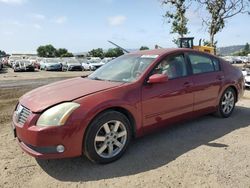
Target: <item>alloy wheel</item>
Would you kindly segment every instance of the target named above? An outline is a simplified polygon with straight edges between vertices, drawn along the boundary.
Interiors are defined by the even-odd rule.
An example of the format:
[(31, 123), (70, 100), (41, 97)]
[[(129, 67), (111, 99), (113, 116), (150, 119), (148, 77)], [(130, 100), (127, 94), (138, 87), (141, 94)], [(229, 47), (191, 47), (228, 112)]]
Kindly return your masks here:
[(228, 90), (224, 95), (221, 103), (221, 107), (224, 114), (228, 114), (232, 112), (230, 111), (232, 111), (234, 107), (235, 99), (233, 92), (230, 90)]
[(94, 144), (96, 153), (101, 157), (106, 158), (111, 158), (117, 155), (118, 155), (125, 145), (127, 140), (127, 131), (125, 125), (120, 121), (116, 120), (112, 120), (102, 125), (96, 134)]

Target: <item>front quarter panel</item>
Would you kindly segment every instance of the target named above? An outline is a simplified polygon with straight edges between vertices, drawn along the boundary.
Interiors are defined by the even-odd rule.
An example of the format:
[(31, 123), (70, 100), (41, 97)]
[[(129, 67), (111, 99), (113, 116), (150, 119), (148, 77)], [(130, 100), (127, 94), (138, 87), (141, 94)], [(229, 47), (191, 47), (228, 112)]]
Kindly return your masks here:
[(137, 133), (140, 134), (142, 131), (141, 113), (140, 96), (140, 90), (137, 84), (124, 84), (120, 86), (112, 89), (111, 89), (92, 94), (76, 100), (74, 101), (82, 105), (74, 112), (74, 116), (80, 121), (80, 131), (82, 134), (82, 141), (85, 134), (87, 128), (93, 119), (100, 113), (106, 110), (113, 108), (118, 108), (116, 107), (122, 108), (127, 111), (133, 116), (135, 123), (135, 128)]

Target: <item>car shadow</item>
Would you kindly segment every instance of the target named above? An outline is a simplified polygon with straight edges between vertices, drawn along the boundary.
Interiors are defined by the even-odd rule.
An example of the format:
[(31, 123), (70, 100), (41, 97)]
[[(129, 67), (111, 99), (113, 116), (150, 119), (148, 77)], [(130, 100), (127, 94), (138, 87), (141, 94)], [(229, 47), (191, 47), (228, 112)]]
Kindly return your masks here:
[(112, 163), (104, 165), (94, 164), (89, 161), (85, 157), (81, 157), (69, 159), (49, 160), (36, 160), (40, 166), (47, 174), (56, 179), (63, 181), (91, 181), (131, 175), (147, 171), (158, 168), (169, 163), (185, 153), (202, 145), (205, 145), (209, 147), (215, 147), (223, 149), (230, 146), (222, 143), (212, 142), (215, 140), (235, 130), (246, 127), (250, 125), (250, 109), (243, 107), (236, 107), (234, 112), (230, 118), (224, 119), (208, 115), (209, 116), (204, 116), (194, 120), (176, 125), (153, 134), (136, 139), (131, 143), (128, 149), (121, 159)]

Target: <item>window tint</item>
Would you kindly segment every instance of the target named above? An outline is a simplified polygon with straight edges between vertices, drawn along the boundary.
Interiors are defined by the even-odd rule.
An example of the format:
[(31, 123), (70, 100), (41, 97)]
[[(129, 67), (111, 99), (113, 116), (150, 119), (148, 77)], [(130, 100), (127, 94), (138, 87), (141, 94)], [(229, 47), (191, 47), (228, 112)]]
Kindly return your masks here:
[(192, 69), (194, 74), (204, 73), (209, 72), (213, 72), (215, 69), (215, 65), (213, 61), (208, 57), (200, 55), (194, 54), (189, 54), (189, 58), (191, 63)]
[(164, 74), (168, 75), (169, 79), (171, 79), (186, 76), (187, 74), (187, 70), (185, 62), (184, 57), (183, 55), (174, 55), (176, 56), (171, 56), (166, 58), (160, 62), (156, 68), (154, 69), (153, 74)]

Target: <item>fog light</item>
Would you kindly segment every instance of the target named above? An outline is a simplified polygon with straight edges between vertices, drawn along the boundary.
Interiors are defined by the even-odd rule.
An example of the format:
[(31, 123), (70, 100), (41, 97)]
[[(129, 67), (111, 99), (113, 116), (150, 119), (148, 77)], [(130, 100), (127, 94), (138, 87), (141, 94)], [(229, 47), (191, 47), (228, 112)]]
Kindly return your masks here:
[(63, 145), (58, 145), (56, 148), (57, 152), (62, 153), (63, 153), (65, 149)]

